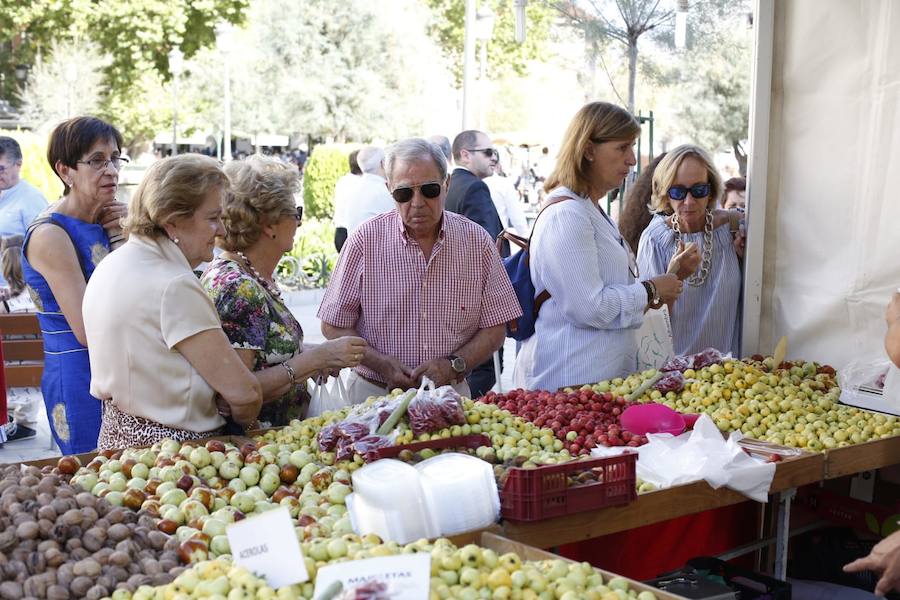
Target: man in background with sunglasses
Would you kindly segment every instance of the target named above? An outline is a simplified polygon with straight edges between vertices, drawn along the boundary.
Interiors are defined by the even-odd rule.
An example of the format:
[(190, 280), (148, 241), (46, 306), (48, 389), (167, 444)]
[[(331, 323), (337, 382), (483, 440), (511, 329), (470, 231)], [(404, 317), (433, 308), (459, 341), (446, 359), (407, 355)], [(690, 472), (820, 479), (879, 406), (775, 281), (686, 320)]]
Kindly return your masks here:
[(521, 315), (519, 304), (491, 237), (478, 225), (444, 209), (447, 192), (447, 162), (439, 147), (423, 139), (415, 138), (399, 142), (387, 150), (384, 166), (389, 190), (397, 208), (366, 221), (348, 238), (318, 312), (324, 336), (329, 339), (346, 335), (361, 336), (369, 343), (362, 361), (347, 381), (347, 393), (353, 404), (395, 388), (406, 389), (417, 387), (425, 375), (437, 385), (452, 385), (461, 395), (474, 396), (465, 379), (471, 368), (488, 360), (505, 340), (505, 323)]
[[(499, 155), (486, 134), (476, 130), (466, 130), (457, 135), (452, 144), (453, 159), (456, 166), (451, 177), (447, 197), (447, 210), (460, 214), (480, 225), (487, 231), (491, 238), (495, 240), (503, 229), (503, 225), (487, 184), (483, 180), (492, 175), (494, 165)], [(491, 389), (497, 381), (492, 356), (486, 362), (475, 367), (468, 379), (474, 397), (479, 397)], [(500, 256), (506, 257), (510, 255), (509, 244), (504, 239)], [(502, 348), (499, 358), (502, 370)]]

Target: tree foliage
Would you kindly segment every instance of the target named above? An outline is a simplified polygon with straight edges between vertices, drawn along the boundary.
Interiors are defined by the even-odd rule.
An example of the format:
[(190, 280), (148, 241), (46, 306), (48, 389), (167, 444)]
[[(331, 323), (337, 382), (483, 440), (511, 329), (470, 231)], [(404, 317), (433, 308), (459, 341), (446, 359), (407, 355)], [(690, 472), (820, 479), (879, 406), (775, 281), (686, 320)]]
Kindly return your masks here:
[(100, 113), (122, 127), (126, 136), (136, 139), (153, 135), (156, 124), (147, 120), (148, 108), (159, 101), (151, 96), (159, 89), (159, 80), (169, 79), (168, 52), (178, 46), (188, 58), (201, 48), (215, 43), (214, 25), (220, 21), (241, 22), (249, 0), (133, 0), (110, 5), (89, 0), (0, 0), (0, 45), (11, 50), (0, 58), (0, 72), (4, 73), (7, 89), (0, 90), (3, 95), (11, 96), (12, 74), (16, 64), (36, 65), (39, 55), (46, 62), (55, 42), (94, 42), (105, 61), (103, 89), (93, 92), (103, 98)]
[(320, 145), (315, 147), (306, 164), (304, 171), (304, 212), (313, 218), (331, 218), (334, 213), (334, 191), (338, 179), (349, 172), (348, 156), (351, 150), (347, 147), (342, 145)]
[(331, 138), (338, 141), (353, 140), (389, 139), (421, 133), (424, 116), (431, 108), (427, 95), (440, 87), (440, 73), (434, 67), (438, 49), (420, 28), (417, 32), (413, 19), (395, 19), (390, 11), (414, 11), (417, 5), (409, 0), (378, 6), (365, 0), (350, 0), (338, 3), (327, 0), (259, 0), (251, 3), (246, 29), (236, 32), (232, 51), (225, 58), (212, 51), (201, 52), (185, 66), (189, 72), (184, 78), (193, 89), (185, 89), (186, 104), (195, 111), (185, 119), (193, 124), (221, 122), (222, 60), (228, 60), (232, 85), (232, 127), (243, 134), (304, 132), (316, 138)]
[[(556, 16), (553, 10), (541, 1), (530, 1), (526, 6), (526, 41), (520, 45), (515, 39), (515, 15), (512, 0), (481, 0), (482, 4), (488, 3), (495, 15), (495, 22), (492, 36), (489, 42), (488, 65), (488, 76), (493, 78), (510, 70), (522, 76), (526, 71), (529, 60), (542, 58), (549, 38), (551, 26)], [(461, 84), (463, 77), (465, 26), (465, 0), (425, 0), (433, 12), (429, 28), (430, 33), (440, 46), (457, 85)]]

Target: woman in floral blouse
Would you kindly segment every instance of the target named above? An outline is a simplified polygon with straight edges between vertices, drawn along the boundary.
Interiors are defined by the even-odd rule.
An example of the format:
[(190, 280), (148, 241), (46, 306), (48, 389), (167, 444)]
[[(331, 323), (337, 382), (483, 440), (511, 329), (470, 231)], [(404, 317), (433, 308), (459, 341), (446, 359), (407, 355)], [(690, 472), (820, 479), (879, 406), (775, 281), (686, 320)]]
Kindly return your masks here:
[(314, 374), (356, 366), (362, 358), (367, 343), (360, 337), (343, 337), (315, 346), (304, 346), (302, 328), (285, 304), (272, 274), (283, 254), (291, 249), (303, 210), (294, 204), (294, 195), (299, 185), (299, 175), (295, 168), (266, 157), (254, 156), (244, 161), (233, 161), (224, 167), (233, 187), (225, 202), (222, 218), (226, 234), (218, 242), (226, 251), (216, 258), (202, 278), (202, 283), (210, 295), (220, 316), (223, 329), (240, 357), (256, 374), (262, 387), (264, 404), (259, 416), (260, 426), (283, 426), (293, 418), (302, 418), (306, 408), (306, 379)]

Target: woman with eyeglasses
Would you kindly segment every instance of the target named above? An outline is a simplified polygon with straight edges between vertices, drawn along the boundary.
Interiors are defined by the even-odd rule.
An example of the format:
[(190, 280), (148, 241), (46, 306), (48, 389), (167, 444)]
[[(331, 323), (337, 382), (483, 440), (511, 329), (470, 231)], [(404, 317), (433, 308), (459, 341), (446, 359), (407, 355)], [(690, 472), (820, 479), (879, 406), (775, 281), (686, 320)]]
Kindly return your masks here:
[(637, 260), (642, 273), (650, 276), (666, 272), (667, 266), (680, 245), (692, 245), (700, 254), (699, 266), (691, 273), (682, 274), (685, 285), (683, 294), (670, 305), (674, 351), (680, 355), (696, 353), (710, 347), (740, 356), (741, 259), (736, 248), (735, 236), (739, 237), (740, 213), (717, 209), (717, 200), (722, 192), (721, 179), (708, 153), (696, 145), (682, 145), (668, 152), (656, 169), (653, 177), (651, 203), (656, 215), (641, 236)]
[(255, 373), (262, 388), (263, 404), (258, 420), (263, 427), (287, 425), (293, 418), (303, 418), (309, 400), (305, 383), (312, 374), (333, 372), (359, 364), (367, 344), (360, 337), (343, 337), (315, 346), (303, 344), (303, 330), (286, 305), (274, 277), (275, 268), (282, 256), (292, 248), (303, 210), (295, 205), (294, 195), (299, 186), (299, 174), (295, 168), (269, 157), (253, 156), (243, 161), (233, 161), (224, 168), (232, 184), (223, 209), (224, 234), (218, 244), (226, 250), (215, 259), (201, 280), (214, 303), (229, 341), (245, 365)]
[(649, 279), (640, 280), (633, 254), (615, 225), (599, 204), (607, 193), (618, 186), (636, 163), (633, 147), (641, 129), (635, 118), (623, 108), (604, 102), (593, 102), (581, 108), (567, 128), (554, 169), (545, 182), (548, 197), (533, 229), (530, 248), (530, 272), (540, 308), (533, 335), (523, 343), (517, 358), (516, 373), (517, 384), (529, 389), (553, 389), (590, 383), (626, 375), (634, 370), (637, 350), (636, 330), (640, 327), (645, 311), (678, 298), (682, 285), (676, 276), (663, 273)]
[(88, 392), (91, 376), (82, 308), (86, 285), (100, 261), (125, 241), (119, 221), (126, 213), (125, 206), (115, 200), (120, 169), (127, 160), (122, 155), (123, 138), (114, 126), (93, 117), (79, 117), (62, 122), (51, 132), (47, 159), (64, 186), (63, 197), (34, 220), (28, 229), (24, 243), (22, 267), (24, 278), (37, 300), (38, 317), (43, 334), (45, 356), (42, 380), (42, 392), (53, 437), (63, 454), (83, 453), (96, 448), (101, 419), (100, 402)]

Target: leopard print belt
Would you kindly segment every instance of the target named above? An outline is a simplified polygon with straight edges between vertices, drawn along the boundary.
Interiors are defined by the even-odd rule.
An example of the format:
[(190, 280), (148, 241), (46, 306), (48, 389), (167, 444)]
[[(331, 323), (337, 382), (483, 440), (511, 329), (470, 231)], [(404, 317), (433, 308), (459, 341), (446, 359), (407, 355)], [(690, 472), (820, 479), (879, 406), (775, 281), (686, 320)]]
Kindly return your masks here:
[(119, 409), (110, 401), (102, 401), (102, 421), (98, 441), (98, 450), (133, 448), (138, 447), (149, 446), (164, 439), (168, 438), (181, 442), (193, 439), (199, 439), (223, 434), (224, 427), (205, 432), (199, 432), (170, 427), (145, 418), (125, 413)]

